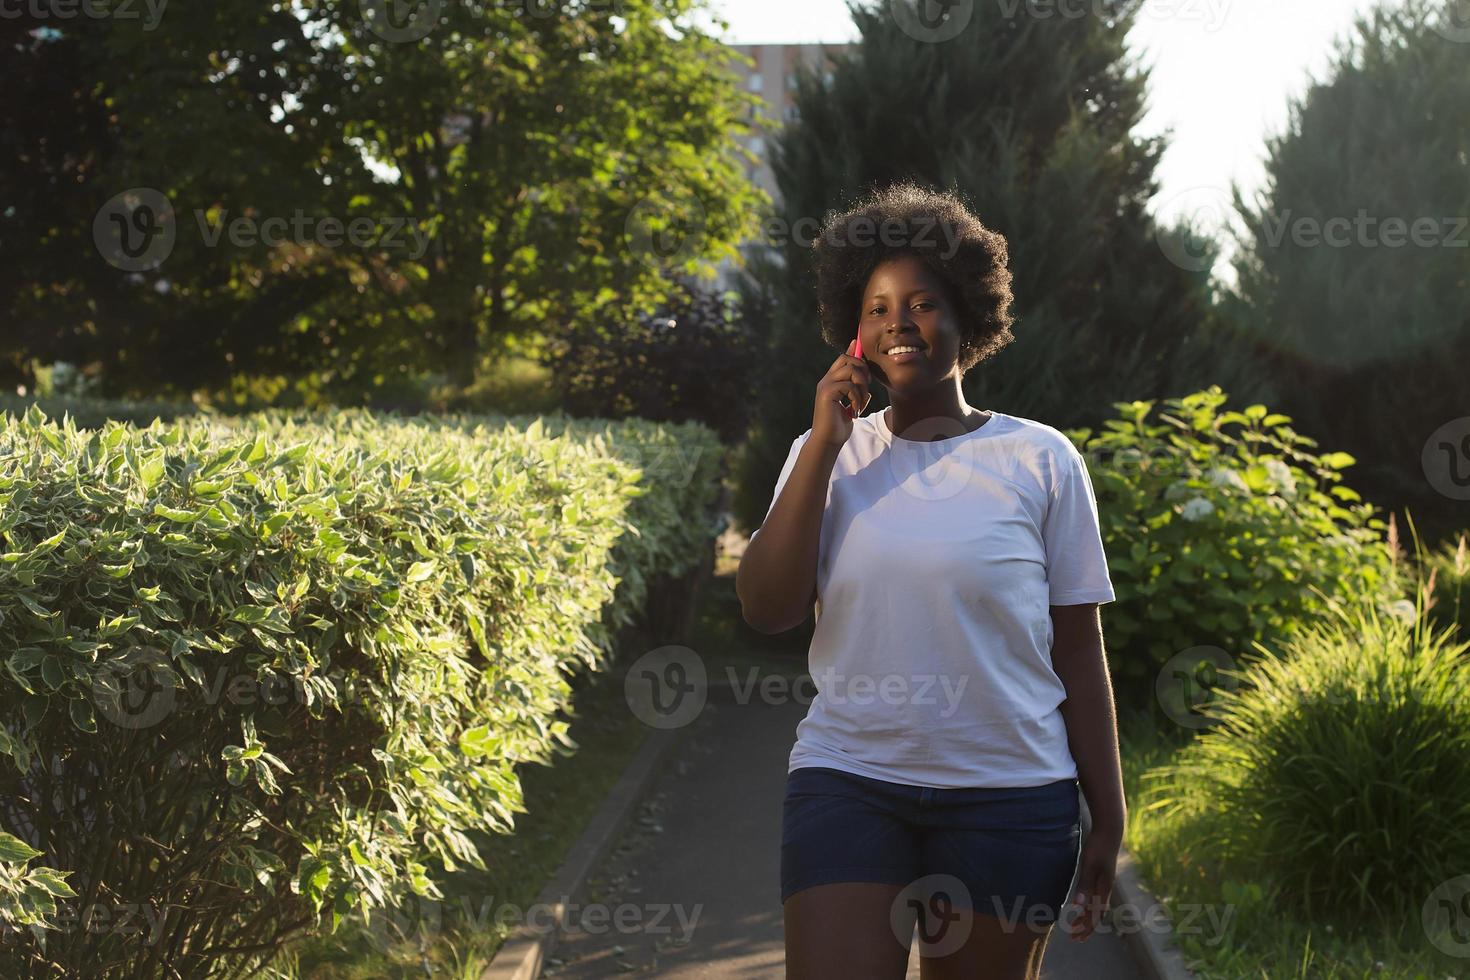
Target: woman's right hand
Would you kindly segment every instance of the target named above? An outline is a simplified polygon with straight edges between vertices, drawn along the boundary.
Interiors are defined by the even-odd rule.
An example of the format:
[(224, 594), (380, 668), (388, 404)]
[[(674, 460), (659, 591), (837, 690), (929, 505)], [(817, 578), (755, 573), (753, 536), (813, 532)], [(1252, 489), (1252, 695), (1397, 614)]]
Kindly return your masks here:
[[(854, 417), (865, 411), (871, 398), (869, 387), (872, 378), (868, 365), (860, 358), (853, 356), (855, 340), (849, 343), (846, 353), (838, 356), (816, 387), (812, 432), (812, 440), (837, 447), (843, 446), (851, 435)], [(843, 396), (855, 410), (851, 414), (842, 401)]]

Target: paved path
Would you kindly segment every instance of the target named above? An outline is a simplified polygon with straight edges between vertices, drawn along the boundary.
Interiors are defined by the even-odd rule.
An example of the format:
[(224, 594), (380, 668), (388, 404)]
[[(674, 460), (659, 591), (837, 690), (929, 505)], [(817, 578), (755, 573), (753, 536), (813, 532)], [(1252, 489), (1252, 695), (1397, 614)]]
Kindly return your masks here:
[[(544, 976), (570, 980), (599, 980), (629, 972), (690, 980), (784, 977), (784, 948), (779, 886), (780, 817), (787, 759), (797, 723), (807, 710), (803, 702), (736, 704), (728, 691), (713, 687), (710, 703), (683, 738), (633, 826), (599, 872), (587, 900), (608, 906), (607, 922), (586, 921), (559, 944)], [(1085, 943), (1074, 943), (1056, 930), (1048, 944), (1042, 973), (1046, 980), (1135, 980), (1141, 976), (1117, 933), (1098, 933)], [(911, 958), (908, 978), (919, 978), (917, 950)]]

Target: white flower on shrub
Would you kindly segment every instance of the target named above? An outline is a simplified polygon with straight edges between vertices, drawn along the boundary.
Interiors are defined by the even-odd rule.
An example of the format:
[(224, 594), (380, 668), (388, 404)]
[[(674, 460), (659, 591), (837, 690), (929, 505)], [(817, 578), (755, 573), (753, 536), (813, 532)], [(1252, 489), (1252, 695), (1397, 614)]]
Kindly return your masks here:
[(1194, 492), (1194, 488), (1190, 487), (1186, 480), (1179, 480), (1169, 484), (1165, 489), (1163, 495), (1165, 500), (1172, 501)]
[(1289, 466), (1281, 460), (1269, 459), (1264, 464), (1270, 479), (1280, 493), (1286, 496), (1293, 496), (1296, 492), (1296, 482)]
[(1234, 469), (1227, 467), (1214, 467), (1208, 475), (1209, 482), (1215, 486), (1227, 486), (1235, 488), (1247, 493), (1251, 492), (1249, 486), (1241, 475)]
[(1182, 507), (1181, 514), (1185, 520), (1196, 521), (1212, 513), (1215, 509), (1213, 504), (1207, 499), (1200, 497), (1195, 497), (1186, 502)]

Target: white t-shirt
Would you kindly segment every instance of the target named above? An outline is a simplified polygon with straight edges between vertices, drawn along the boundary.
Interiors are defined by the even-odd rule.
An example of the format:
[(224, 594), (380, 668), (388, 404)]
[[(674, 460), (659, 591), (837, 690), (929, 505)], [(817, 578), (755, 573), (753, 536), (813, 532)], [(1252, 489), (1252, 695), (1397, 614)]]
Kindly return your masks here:
[[(798, 731), (787, 769), (820, 765), (883, 780), (937, 788), (1034, 786), (1078, 775), (1059, 706), (1067, 694), (1051, 663), (1053, 629), (1049, 606), (1113, 601), (1092, 485), (1083, 457), (1064, 433), (1047, 424), (998, 412), (974, 431), (930, 442), (894, 437), (883, 411), (858, 418), (832, 469), (820, 534), (815, 630), (809, 651), (809, 670), (817, 692)], [(794, 439), (774, 492), (768, 517), (811, 430)]]

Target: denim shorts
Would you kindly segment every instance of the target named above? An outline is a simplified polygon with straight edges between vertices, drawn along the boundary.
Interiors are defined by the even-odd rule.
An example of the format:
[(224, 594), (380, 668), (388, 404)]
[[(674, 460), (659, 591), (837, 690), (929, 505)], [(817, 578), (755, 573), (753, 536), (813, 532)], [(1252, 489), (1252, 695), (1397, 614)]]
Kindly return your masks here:
[(959, 881), (950, 891), (956, 905), (1001, 918), (1018, 915), (1033, 923), (1055, 924), (1065, 906), (1080, 854), (1081, 838), (1079, 787), (1075, 777), (1031, 787), (975, 788), (927, 788), (881, 780), (826, 767), (800, 767), (788, 773), (783, 809), (780, 871), (782, 903), (801, 889), (833, 882), (875, 882), (910, 886), (922, 881)]

